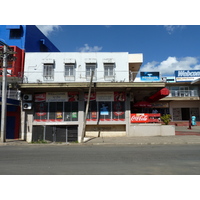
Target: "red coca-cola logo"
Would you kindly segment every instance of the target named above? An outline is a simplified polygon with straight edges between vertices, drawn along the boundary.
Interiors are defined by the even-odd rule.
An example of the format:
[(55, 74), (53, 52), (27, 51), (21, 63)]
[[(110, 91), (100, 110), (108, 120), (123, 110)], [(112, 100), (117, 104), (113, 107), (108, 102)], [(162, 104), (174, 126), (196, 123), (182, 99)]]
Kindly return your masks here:
[(148, 116), (144, 114), (132, 114), (131, 118), (131, 122), (147, 122), (148, 120)]
[(42, 94), (35, 94), (35, 102), (39, 102), (47, 100), (46, 99), (46, 94), (44, 93)]

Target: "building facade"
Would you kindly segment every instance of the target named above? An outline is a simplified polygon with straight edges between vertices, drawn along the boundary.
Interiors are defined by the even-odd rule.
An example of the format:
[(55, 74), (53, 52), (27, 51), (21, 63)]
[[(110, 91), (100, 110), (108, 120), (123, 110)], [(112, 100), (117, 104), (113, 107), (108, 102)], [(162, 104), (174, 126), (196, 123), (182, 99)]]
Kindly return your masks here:
[[(82, 135), (83, 135), (85, 115), (87, 114), (85, 131), (84, 133), (85, 137), (112, 136), (125, 136), (129, 134), (130, 124), (131, 105), (136, 98), (138, 102), (146, 96), (150, 96), (165, 87), (165, 83), (150, 83), (146, 84), (140, 83), (132, 83), (134, 77), (141, 65), (143, 60), (143, 54), (128, 54), (127, 52), (115, 53), (98, 53), (26, 53), (25, 59), (24, 76), (24, 82), (20, 86), (23, 96), (22, 106), (23, 110), (22, 115), (22, 138), (28, 141), (46, 140), (60, 142), (69, 141), (80, 141)], [(88, 113), (86, 108), (88, 97), (89, 101)]]
[(192, 116), (195, 116), (197, 122), (200, 121), (200, 86), (199, 82), (200, 74), (200, 70), (179, 70), (174, 72), (174, 76), (166, 77), (160, 77), (160, 72), (142, 72), (147, 75), (136, 80), (144, 83), (149, 82), (151, 78), (153, 82), (154, 81), (164, 81), (166, 84), (166, 88), (168, 88), (170, 92), (168, 96), (156, 102), (152, 103), (152, 106), (157, 109), (159, 113), (163, 114), (167, 113), (171, 114), (172, 119), (172, 123), (178, 125), (187, 125)]
[(1, 40), (5, 43), (10, 46), (16, 46), (26, 52), (59, 52), (59, 51), (51, 41), (34, 25), (1, 25), (0, 28), (0, 40)]
[[(20, 115), (21, 108), (20, 110), (21, 102), (21, 94), (18, 88), (18, 84), (23, 83), (24, 73), (24, 60), (25, 52), (60, 52), (49, 40), (36, 26), (32, 25), (0, 25), (0, 40), (11, 48), (14, 54), (7, 55), (7, 86), (8, 84), (7, 91), (7, 124), (6, 139), (15, 139), (20, 137), (20, 120), (21, 114)], [(0, 80), (2, 83), (2, 75), (3, 53), (3, 48), (4, 47), (0, 46)], [(1, 102), (1, 94), (0, 92), (0, 104)], [(2, 88), (1, 83), (0, 88)]]

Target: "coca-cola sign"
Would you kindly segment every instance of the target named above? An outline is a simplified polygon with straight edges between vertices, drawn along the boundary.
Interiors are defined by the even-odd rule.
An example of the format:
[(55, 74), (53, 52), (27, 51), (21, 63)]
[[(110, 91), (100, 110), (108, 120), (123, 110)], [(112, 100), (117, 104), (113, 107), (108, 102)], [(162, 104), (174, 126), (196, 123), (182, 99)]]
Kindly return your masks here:
[(42, 93), (38, 94), (35, 94), (35, 102), (41, 102), (46, 101), (46, 93)]
[(159, 123), (160, 121), (160, 115), (161, 117), (160, 113), (154, 113), (156, 114), (152, 113), (133, 113), (135, 114), (131, 114), (131, 123), (153, 123), (151, 122), (155, 123)]
[(138, 113), (136, 114), (131, 114), (131, 123), (144, 123), (148, 122), (149, 117), (148, 116), (147, 114), (142, 113)]

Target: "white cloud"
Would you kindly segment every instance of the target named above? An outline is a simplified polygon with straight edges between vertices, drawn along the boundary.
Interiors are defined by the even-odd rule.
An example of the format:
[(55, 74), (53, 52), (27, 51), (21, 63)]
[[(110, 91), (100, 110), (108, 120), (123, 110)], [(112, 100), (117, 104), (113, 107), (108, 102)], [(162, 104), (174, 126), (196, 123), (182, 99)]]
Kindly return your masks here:
[(170, 35), (171, 34), (176, 30), (179, 29), (182, 29), (186, 26), (182, 25), (164, 25), (164, 27)]
[(51, 33), (60, 29), (60, 26), (58, 25), (37, 25), (37, 26), (40, 30), (45, 36), (49, 36)]
[(167, 59), (159, 63), (160, 62), (153, 61), (146, 64), (143, 67), (142, 66), (140, 71), (158, 71), (162, 74), (160, 75), (168, 75), (166, 76), (174, 75), (174, 71), (177, 70), (196, 70), (200, 69), (200, 64), (198, 63), (198, 59), (194, 57), (186, 57), (180, 58), (172, 57), (168, 57)]
[(102, 50), (102, 47), (98, 47), (98, 46), (91, 47), (87, 44), (84, 44), (84, 47), (80, 47), (78, 50), (78, 51), (83, 52), (97, 52)]

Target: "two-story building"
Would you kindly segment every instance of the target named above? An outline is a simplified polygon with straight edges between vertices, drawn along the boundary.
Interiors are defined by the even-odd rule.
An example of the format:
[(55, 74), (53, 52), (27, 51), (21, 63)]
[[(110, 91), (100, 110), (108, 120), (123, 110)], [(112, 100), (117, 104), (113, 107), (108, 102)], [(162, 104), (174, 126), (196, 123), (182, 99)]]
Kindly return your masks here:
[(66, 141), (80, 141), (83, 132), (85, 115), (90, 87), (91, 91), (89, 105), (89, 109), (87, 115), (87, 121), (85, 131), (85, 136), (124, 136), (129, 134), (131, 106), (135, 100), (140, 101), (147, 97), (151, 96), (165, 87), (165, 83), (134, 83), (133, 81), (143, 61), (143, 54), (130, 54), (126, 52), (112, 53), (105, 53), (101, 52), (95, 53), (63, 53), (26, 53), (25, 59), (24, 76), (24, 82), (19, 86), (23, 96), (22, 109), (23, 107), (22, 118), (22, 139), (29, 141), (35, 140)]

